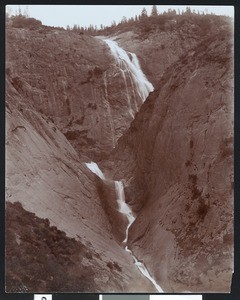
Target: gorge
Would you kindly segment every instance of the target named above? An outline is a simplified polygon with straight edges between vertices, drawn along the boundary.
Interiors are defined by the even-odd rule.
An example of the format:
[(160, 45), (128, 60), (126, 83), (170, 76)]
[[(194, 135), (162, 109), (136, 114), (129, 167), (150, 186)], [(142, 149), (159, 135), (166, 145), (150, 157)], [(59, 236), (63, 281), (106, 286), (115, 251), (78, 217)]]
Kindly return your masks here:
[(230, 291), (233, 268), (233, 45), (232, 26), (230, 17), (210, 15), (167, 15), (101, 30), (94, 36), (87, 33), (41, 25), (35, 26), (19, 25), (13, 17), (7, 20), (6, 29), (6, 291), (11, 292), (96, 292), (138, 293), (225, 292)]
[[(117, 198), (118, 206), (118, 211), (127, 217), (129, 223), (128, 224), (126, 229), (125, 238), (123, 242), (123, 243), (127, 243), (128, 239), (128, 232), (130, 227), (134, 221), (135, 219), (132, 212), (130, 207), (126, 204), (125, 200), (124, 187), (122, 182), (120, 181), (115, 181), (115, 186)], [(128, 247), (129, 246), (125, 246), (125, 248), (126, 252), (130, 253), (130, 254), (133, 259), (134, 263), (138, 268), (142, 274), (152, 282), (158, 292), (164, 292), (161, 288), (156, 282), (150, 275), (147, 269), (144, 265), (143, 263), (139, 262), (132, 252)], [(96, 163), (91, 162), (86, 164), (89, 169), (103, 180), (105, 180), (105, 177), (100, 169)]]

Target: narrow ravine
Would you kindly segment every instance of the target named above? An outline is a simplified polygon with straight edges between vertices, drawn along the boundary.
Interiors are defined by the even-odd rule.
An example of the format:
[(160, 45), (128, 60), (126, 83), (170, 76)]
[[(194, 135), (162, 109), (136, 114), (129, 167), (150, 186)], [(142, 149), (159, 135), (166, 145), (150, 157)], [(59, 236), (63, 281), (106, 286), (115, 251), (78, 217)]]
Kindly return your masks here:
[[(131, 98), (128, 89), (127, 78), (126, 74), (130, 78), (131, 86), (133, 92), (138, 94), (143, 104), (150, 92), (154, 89), (152, 84), (148, 80), (142, 71), (137, 57), (134, 53), (128, 52), (118, 46), (118, 45), (115, 41), (108, 39), (102, 39), (108, 46), (116, 62), (116, 66), (120, 69), (125, 85), (127, 97), (127, 101), (128, 109), (130, 114), (134, 119), (134, 111), (137, 111), (139, 108), (136, 102), (136, 97)], [(127, 217), (128, 223), (127, 227), (125, 231), (125, 237), (123, 241), (123, 245), (125, 245), (125, 251), (130, 254), (135, 264), (141, 273), (152, 282), (158, 292), (164, 292), (161, 288), (156, 282), (154, 278), (150, 275), (145, 265), (137, 259), (127, 245), (128, 239), (129, 229), (135, 220), (135, 217), (131, 209), (127, 204), (125, 200), (124, 186), (122, 181), (114, 181), (115, 188), (116, 192), (116, 198), (118, 205), (118, 211)], [(90, 162), (85, 165), (102, 180), (106, 180), (104, 175), (95, 162)], [(105, 92), (107, 97), (107, 87), (106, 76), (105, 79)]]
[[(133, 213), (131, 209), (127, 204), (125, 201), (124, 185), (123, 185), (122, 181), (114, 181), (116, 193), (116, 198), (118, 205), (118, 211), (127, 217), (128, 221), (128, 225), (125, 232), (125, 239), (123, 240), (123, 244), (126, 244), (125, 248), (125, 251), (129, 253), (133, 259), (134, 263), (141, 273), (149, 280), (150, 280), (157, 290), (158, 292), (162, 293), (163, 291), (152, 276), (149, 273), (145, 265), (141, 262), (137, 260), (137, 259), (132, 252), (127, 246), (129, 229), (135, 220), (134, 214)], [(103, 180), (107, 180), (106, 179), (103, 173), (95, 162), (89, 162), (91, 163), (86, 163), (86, 166), (95, 174), (100, 178)]]

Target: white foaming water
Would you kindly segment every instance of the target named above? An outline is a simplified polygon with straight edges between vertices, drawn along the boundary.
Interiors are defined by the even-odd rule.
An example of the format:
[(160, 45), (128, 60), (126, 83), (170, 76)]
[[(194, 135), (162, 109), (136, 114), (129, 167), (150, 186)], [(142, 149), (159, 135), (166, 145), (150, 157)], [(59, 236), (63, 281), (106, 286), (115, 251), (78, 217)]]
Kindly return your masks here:
[(94, 162), (89, 162), (91, 163), (86, 163), (86, 166), (95, 174), (103, 180), (105, 180), (106, 179), (104, 175), (100, 169), (99, 169), (98, 165)]
[(109, 123), (111, 132), (113, 147), (114, 149), (116, 145), (116, 143), (115, 131), (114, 124), (112, 114), (111, 107), (108, 100), (107, 82), (107, 78), (106, 75), (107, 75), (105, 72), (104, 77), (104, 84), (105, 96), (107, 101), (105, 101), (105, 106), (107, 110)]
[[(117, 201), (119, 208), (119, 212), (126, 216), (127, 218), (129, 223), (126, 230), (126, 234), (125, 238), (123, 242), (127, 244), (129, 228), (135, 220), (135, 218), (133, 215), (131, 208), (126, 204), (125, 199), (124, 186), (122, 182), (123, 181), (115, 181), (114, 180), (117, 197)], [(164, 291), (161, 288), (151, 276), (143, 263), (139, 262), (130, 249), (126, 246), (125, 251), (129, 253), (132, 257), (134, 261), (134, 263), (142, 274), (151, 281), (159, 293)], [(94, 173), (103, 180), (105, 180), (106, 179), (103, 173), (95, 162), (89, 162), (91, 163), (86, 163), (86, 166)]]
[(150, 280), (158, 291), (159, 292), (163, 292), (163, 290), (161, 288), (151, 276), (143, 263), (139, 262), (133, 254), (131, 250), (126, 246), (125, 249), (128, 253), (130, 253), (132, 257), (134, 260), (135, 265), (136, 265), (142, 274)]
[(126, 230), (126, 236), (123, 242), (126, 243), (128, 238), (128, 232), (130, 227), (134, 221), (135, 219), (130, 208), (126, 203), (125, 200), (124, 187), (122, 182), (120, 181), (115, 181), (115, 187), (117, 195), (117, 202), (119, 206), (119, 212), (120, 212), (125, 215), (126, 215), (127, 218), (129, 223)]
[(109, 47), (113, 56), (114, 56), (119, 66), (122, 70), (130, 73), (133, 80), (136, 86), (136, 88), (140, 97), (141, 97), (142, 101), (146, 101), (145, 100), (149, 94), (154, 89), (153, 86), (148, 80), (142, 71), (137, 57), (134, 53), (128, 52), (118, 46), (117, 42), (114, 41), (109, 39), (104, 40)]
[[(125, 201), (124, 187), (122, 182), (120, 181), (115, 181), (115, 187), (117, 196), (117, 200), (119, 207), (119, 212), (120, 212), (126, 216), (129, 222), (129, 223), (126, 230), (126, 236), (123, 242), (127, 244), (129, 229), (133, 222), (134, 222), (135, 218), (133, 215), (132, 211)], [(135, 257), (130, 249), (126, 246), (125, 249), (132, 257), (134, 261), (134, 263), (143, 275), (151, 281), (159, 293), (164, 291), (161, 288), (151, 276), (148, 271), (144, 264), (138, 261), (136, 257)]]

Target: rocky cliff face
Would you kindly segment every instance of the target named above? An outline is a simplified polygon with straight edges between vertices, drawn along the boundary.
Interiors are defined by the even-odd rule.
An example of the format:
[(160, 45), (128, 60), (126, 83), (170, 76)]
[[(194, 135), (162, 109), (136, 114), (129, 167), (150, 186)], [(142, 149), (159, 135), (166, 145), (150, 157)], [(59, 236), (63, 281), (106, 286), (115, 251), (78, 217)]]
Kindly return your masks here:
[(210, 37), (166, 70), (156, 89), (148, 98), (128, 130), (120, 140), (118, 146), (105, 166), (115, 179), (125, 178), (126, 200), (137, 213), (137, 217), (130, 229), (130, 247), (138, 258), (144, 261), (164, 291), (172, 292), (193, 291), (205, 292), (226, 291), (230, 289), (232, 271), (233, 243), (233, 84), (232, 43), (229, 39), (230, 33), (224, 30), (214, 37)]
[[(136, 92), (134, 93), (131, 80), (128, 74), (123, 74), (106, 44), (102, 40), (89, 36), (66, 31), (50, 29), (43, 27), (33, 30), (8, 27), (7, 32), (7, 54), (6, 61), (8, 74), (13, 85), (22, 96), (27, 98), (35, 110), (47, 116), (66, 137), (74, 147), (80, 156), (81, 160), (86, 161), (86, 156), (95, 161), (100, 159), (115, 147), (117, 140), (128, 127), (133, 118), (133, 114), (137, 111), (142, 101)], [(130, 101), (133, 105), (131, 114), (128, 108)], [(135, 101), (138, 105), (134, 105)]]
[[(34, 257), (28, 253), (27, 243), (36, 242), (36, 237), (27, 234), (24, 230), (24, 223), (29, 224), (27, 232), (37, 231), (40, 237), (45, 235), (48, 242), (47, 228), (39, 227), (32, 220), (31, 215), (25, 214), (23, 218), (20, 210), (18, 219), (13, 218), (13, 222), (19, 223), (18, 230), (15, 234), (10, 234), (6, 237), (8, 244), (13, 245), (17, 243), (19, 251), (18, 255), (25, 257), (25, 263), (29, 266), (25, 273), (18, 269), (13, 259), (17, 255), (15, 250), (13, 258), (8, 252), (9, 261), (7, 267), (7, 291), (44, 292), (69, 291), (73, 288), (77, 291), (105, 291), (114, 292), (127, 290), (134, 291), (154, 290), (147, 280), (143, 277), (132, 263), (131, 259), (119, 243), (121, 236), (119, 232), (121, 226), (113, 226), (112, 219), (108, 217), (108, 212), (111, 206), (112, 216), (118, 223), (122, 223), (116, 209), (114, 189), (114, 185), (105, 185), (81, 163), (77, 153), (66, 138), (49, 118), (36, 111), (27, 97), (22, 97), (11, 82), (7, 79), (7, 105), (6, 112), (7, 116), (6, 161), (6, 181), (7, 185), (6, 200), (13, 203), (20, 202), (25, 210), (34, 213), (43, 220), (39, 223), (45, 224), (43, 219), (47, 219), (49, 224), (64, 232), (68, 238), (74, 238), (76, 245), (80, 242), (88, 251), (88, 255), (75, 256), (76, 271), (71, 268), (66, 270), (67, 278), (64, 284), (56, 285), (56, 278), (52, 279), (52, 284), (41, 281), (34, 269), (39, 261), (33, 263)], [(91, 271), (92, 284), (86, 287), (80, 283), (72, 286), (71, 281), (72, 272), (81, 272), (80, 265)], [(108, 191), (108, 199), (103, 198), (103, 189)], [(40, 240), (41, 247), (46, 248), (46, 240)], [(61, 247), (56, 243), (56, 248)], [(60, 249), (55, 249), (55, 253)]]

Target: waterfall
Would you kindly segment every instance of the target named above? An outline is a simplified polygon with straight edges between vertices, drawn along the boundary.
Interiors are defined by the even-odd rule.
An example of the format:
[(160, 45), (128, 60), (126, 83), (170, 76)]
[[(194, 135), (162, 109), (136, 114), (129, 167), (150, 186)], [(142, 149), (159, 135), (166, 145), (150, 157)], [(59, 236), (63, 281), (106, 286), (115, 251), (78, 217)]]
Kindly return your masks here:
[[(127, 217), (128, 221), (129, 222), (125, 232), (125, 238), (123, 242), (123, 243), (127, 243), (128, 239), (128, 235), (129, 229), (132, 224), (135, 220), (135, 218), (131, 209), (127, 204), (125, 201), (124, 185), (123, 185), (122, 181), (114, 181), (117, 199), (118, 207), (118, 211)], [(125, 251), (129, 253), (133, 259), (134, 263), (141, 273), (147, 278), (151, 281), (157, 290), (157, 291), (162, 293), (163, 291), (161, 288), (151, 276), (148, 271), (145, 265), (141, 262), (139, 262), (130, 249), (129, 250), (127, 246), (125, 246)], [(96, 163), (92, 162), (90, 163), (86, 163), (86, 166), (94, 173), (99, 177), (104, 180), (106, 179), (104, 175)]]
[[(119, 211), (127, 217), (129, 223), (126, 230), (125, 237), (123, 243), (127, 243), (129, 229), (132, 224), (135, 220), (135, 216), (134, 218), (132, 211), (125, 201), (124, 187), (122, 182), (120, 181), (115, 181), (115, 187), (117, 196), (117, 200), (119, 208)], [(135, 257), (130, 249), (126, 246), (125, 251), (129, 253), (132, 257), (134, 261), (134, 263), (142, 274), (152, 282), (155, 287), (158, 291), (159, 292), (164, 292), (161, 288), (151, 276), (143, 263), (138, 261), (136, 257)]]
[(104, 103), (108, 113), (108, 116), (111, 133), (113, 145), (113, 148), (115, 148), (116, 144), (115, 130), (114, 125), (112, 114), (111, 107), (108, 100), (107, 82), (107, 74), (105, 71), (104, 78), (104, 88), (106, 100)]
[[(128, 72), (131, 76), (131, 78), (135, 84), (138, 93), (143, 102), (145, 101), (150, 92), (154, 90), (153, 86), (148, 80), (142, 71), (137, 57), (134, 53), (128, 52), (118, 46), (117, 42), (114, 41), (109, 39), (104, 39), (104, 40), (109, 47), (111, 52), (115, 59), (120, 69), (123, 70), (125, 76), (125, 72)], [(126, 85), (126, 80), (125, 83)]]
[(124, 187), (122, 182), (120, 181), (115, 181), (115, 186), (117, 197), (117, 201), (119, 208), (119, 212), (120, 212), (125, 215), (126, 215), (127, 218), (129, 223), (126, 230), (126, 235), (124, 240), (123, 243), (126, 243), (128, 239), (128, 232), (130, 227), (134, 221), (135, 219), (132, 212), (130, 208), (126, 203), (125, 200)]
[(138, 261), (136, 257), (135, 257), (130, 249), (129, 250), (127, 246), (126, 245), (125, 249), (128, 253), (129, 252), (133, 259), (135, 264), (143, 275), (149, 279), (153, 284), (158, 291), (159, 292), (163, 293), (163, 291), (159, 285), (158, 285), (154, 279), (155, 278), (152, 278), (144, 264)]
[(86, 163), (86, 166), (95, 174), (103, 180), (105, 180), (106, 179), (104, 175), (100, 169), (99, 169), (98, 165), (94, 162), (89, 162), (91, 163)]
[[(129, 108), (129, 112), (132, 117), (133, 119), (134, 117), (134, 110), (132, 108), (131, 100), (128, 89), (127, 80), (125, 73), (121, 68), (121, 71), (124, 81), (126, 89), (127, 96), (127, 100)], [(137, 111), (137, 106), (136, 109)]]

